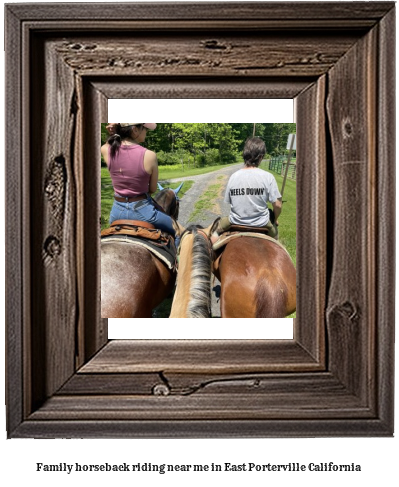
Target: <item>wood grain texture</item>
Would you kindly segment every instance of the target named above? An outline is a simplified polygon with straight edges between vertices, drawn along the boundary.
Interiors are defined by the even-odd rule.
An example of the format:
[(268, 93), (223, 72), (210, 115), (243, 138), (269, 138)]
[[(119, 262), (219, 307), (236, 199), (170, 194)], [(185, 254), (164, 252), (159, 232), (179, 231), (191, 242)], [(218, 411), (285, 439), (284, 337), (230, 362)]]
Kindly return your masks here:
[(195, 373), (182, 372), (178, 373), (166, 370), (158, 373), (121, 373), (117, 372), (107, 373), (86, 373), (82, 371), (76, 374), (57, 392), (57, 396), (72, 395), (104, 395), (117, 396), (169, 395), (186, 396), (197, 394), (224, 394), (232, 396), (243, 393), (259, 396), (271, 395), (275, 403), (279, 399), (283, 409), (287, 408), (291, 401), (287, 401), (287, 391), (299, 394), (306, 390), (309, 396), (315, 392), (321, 396), (326, 393), (326, 402), (323, 407), (327, 407), (330, 401), (329, 397), (334, 394), (341, 395), (347, 394), (344, 386), (330, 373), (320, 373), (316, 374), (307, 372), (281, 373), (244, 373), (206, 374), (199, 371)]
[[(101, 175), (99, 170), (101, 163), (98, 147), (101, 147), (101, 133), (99, 129), (99, 121), (107, 120), (108, 100), (102, 92), (95, 89), (91, 83), (84, 83), (82, 93), (84, 101), (82, 119), (84, 126), (82, 132), (82, 156), (80, 165), (84, 170), (82, 177), (82, 196), (80, 200), (82, 204), (82, 217), (79, 236), (82, 248), (83, 268), (82, 294), (80, 304), (83, 309), (80, 330), (84, 343), (84, 352), (81, 356), (79, 366), (83, 364), (108, 342), (107, 320), (101, 319), (100, 304), (101, 296), (99, 291), (101, 278), (100, 273), (100, 239), (93, 239), (93, 235), (98, 235), (101, 229)], [(91, 161), (85, 165), (83, 161)]]
[[(168, 388), (161, 374), (121, 374), (117, 373), (107, 374), (89, 374), (77, 373), (57, 392), (61, 395), (131, 395), (149, 395), (153, 394), (154, 388), (159, 387), (155, 390), (167, 392)], [(162, 383), (167, 389), (159, 388)]]
[(380, 48), (378, 60), (377, 81), (379, 88), (377, 103), (377, 116), (379, 121), (377, 129), (377, 137), (376, 166), (378, 203), (376, 211), (377, 238), (376, 245), (376, 282), (379, 283), (376, 296), (376, 322), (378, 326), (376, 333), (377, 344), (374, 352), (376, 357), (386, 356), (386, 360), (382, 361), (377, 371), (377, 384), (378, 392), (376, 408), (381, 419), (392, 428), (394, 423), (394, 374), (390, 364), (394, 364), (395, 330), (395, 286), (390, 283), (395, 283), (395, 264), (396, 256), (395, 231), (395, 202), (385, 195), (395, 194), (396, 160), (395, 145), (390, 142), (396, 139), (395, 98), (395, 33), (396, 29), (395, 20), (395, 11), (391, 10), (380, 22), (378, 31)]
[[(6, 7), (7, 117), (29, 134), (22, 144), (17, 133), (7, 138), (7, 198), (16, 208), (17, 224), (7, 225), (7, 280), (11, 280), (7, 297), (7, 425), (9, 437), (104, 437), (389, 436), (393, 433), (393, 317), (394, 185), (394, 69), (392, 63), (394, 40), (394, 4), (389, 2), (301, 4), (276, 3), (191, 5), (183, 11), (174, 4), (149, 4), (137, 25), (138, 13), (144, 12), (141, 4), (106, 7), (98, 5), (11, 5)], [(106, 323), (99, 315), (99, 258), (97, 234), (99, 215), (99, 123), (105, 120), (108, 97), (135, 97), (138, 91), (144, 98), (233, 98), (295, 97), (298, 112), (298, 150), (302, 160), (298, 194), (302, 206), (299, 221), (310, 215), (309, 230), (301, 229), (298, 253), (300, 311), (295, 326), (295, 340), (284, 342), (137, 342), (106, 342)], [(143, 49), (142, 58), (126, 44)]]
[(164, 20), (185, 22), (192, 19), (210, 20), (236, 20), (241, 22), (241, 29), (244, 21), (267, 19), (283, 23), (285, 18), (306, 25), (307, 22), (325, 20), (331, 22), (335, 20), (341, 22), (350, 21), (363, 25), (369, 20), (375, 23), (379, 20), (390, 10), (394, 8), (394, 2), (379, 2), (373, 5), (368, 2), (358, 2), (354, 5), (349, 2), (333, 2), (317, 4), (303, 2), (301, 6), (294, 6), (288, 2), (238, 3), (223, 2), (222, 4), (213, 2), (187, 3), (183, 9), (180, 4), (166, 3), (142, 4), (138, 3), (116, 4), (86, 4), (80, 5), (66, 4), (37, 4), (33, 10), (28, 4), (8, 6), (9, 10), (22, 21), (31, 20), (70, 20), (74, 22), (85, 19), (92, 21), (90, 27), (94, 30), (100, 20), (122, 20), (139, 18), (145, 20)]
[(296, 342), (290, 340), (284, 341), (262, 340), (222, 340), (217, 341), (209, 340), (112, 340), (89, 362), (79, 370), (83, 373), (108, 373), (113, 372), (126, 373), (149, 372), (179, 372), (209, 374), (218, 374), (240, 372), (257, 372), (279, 370), (316, 370), (320, 367), (316, 360)]
[(344, 34), (337, 38), (334, 34), (325, 33), (311, 36), (303, 33), (295, 35), (284, 34), (284, 43), (281, 42), (281, 35), (266, 34), (258, 33), (254, 42), (254, 32), (229, 35), (203, 35), (193, 34), (189, 36), (172, 34), (152, 36), (148, 33), (130, 32), (128, 36), (120, 36), (105, 43), (97, 37), (75, 38), (71, 41), (57, 42), (56, 49), (67, 65), (73, 69), (85, 74), (106, 76), (107, 74), (139, 76), (152, 75), (156, 69), (157, 76), (195, 75), (252, 77), (257, 76), (290, 77), (294, 71), (296, 76), (318, 76), (330, 69), (345, 52), (356, 42), (358, 35), (350, 33)]
[(374, 294), (375, 272), (375, 253), (374, 242), (376, 234), (375, 214), (377, 205), (375, 163), (376, 131), (376, 67), (375, 63), (376, 33), (374, 28), (350, 50), (329, 72), (329, 90), (327, 109), (332, 148), (334, 213), (333, 218), (333, 251), (327, 315), (327, 321), (330, 349), (330, 367), (350, 390), (368, 403), (373, 392), (375, 376), (368, 360), (370, 352), (375, 346), (375, 309)]
[[(5, 246), (5, 273), (7, 281), (6, 290), (6, 343), (7, 355), (6, 368), (7, 372), (6, 393), (9, 406), (7, 410), (7, 426), (12, 430), (20, 424), (24, 416), (24, 388), (27, 384), (24, 379), (26, 363), (22, 362), (24, 334), (23, 326), (26, 322), (26, 308), (29, 304), (27, 280), (28, 276), (24, 273), (29, 271), (29, 265), (26, 258), (29, 251), (29, 239), (26, 231), (29, 227), (21, 197), (24, 192), (26, 180), (23, 175), (27, 168), (23, 166), (23, 146), (19, 137), (5, 139), (5, 149), (7, 154), (13, 154), (5, 166), (5, 179), (7, 183), (5, 190), (5, 199), (8, 205), (13, 208), (14, 223), (7, 228)], [(19, 117), (22, 110), (23, 100), (21, 94), (22, 64), (13, 63), (12, 59), (17, 58), (22, 48), (22, 38), (17, 17), (12, 12), (5, 10), (6, 29), (5, 36), (5, 48), (8, 54), (5, 65), (5, 70), (8, 74), (6, 81), (6, 90), (8, 94), (5, 101), (5, 110), (7, 119), (13, 127), (20, 126), (21, 122)]]
[[(312, 84), (296, 98), (297, 124), (297, 160), (302, 161), (297, 170), (297, 186), (299, 190), (297, 198), (301, 203), (297, 205), (297, 274), (299, 278), (299, 291), (297, 295), (297, 314), (299, 319), (295, 320), (294, 337), (320, 363), (325, 364), (326, 354), (326, 341), (324, 322), (324, 316), (326, 305), (327, 261), (327, 248), (328, 244), (327, 229), (328, 212), (327, 207), (327, 152), (325, 130), (326, 119), (325, 114), (325, 102), (327, 94), (326, 76), (321, 76), (316, 83)], [(302, 192), (306, 197), (302, 198), (298, 195)], [(314, 323), (320, 324), (315, 329)], [(309, 300), (309, 294), (314, 298)], [(305, 321), (300, 317), (306, 317)]]
[[(32, 256), (32, 317), (36, 317), (31, 334), (32, 372), (32, 405), (38, 404), (54, 393), (71, 375), (75, 369), (75, 330), (78, 311), (76, 297), (76, 236), (75, 232), (76, 188), (73, 174), (75, 161), (72, 150), (77, 113), (76, 87), (73, 72), (59, 58), (53, 50), (48, 50), (44, 64), (42, 45), (40, 41), (32, 43), (34, 55), (38, 64), (32, 72), (31, 81), (31, 104), (33, 113), (42, 117), (42, 123), (33, 125), (31, 130), (32, 136), (30, 205), (32, 232), (31, 250)], [(58, 80), (45, 88), (42, 82), (43, 78)], [(45, 110), (52, 105), (55, 110)]]
[(199, 98), (220, 98), (222, 89), (224, 98), (234, 99), (242, 99), (246, 92), (250, 98), (268, 99), (281, 98), (295, 98), (311, 84), (314, 79), (304, 78), (262, 78), (242, 79), (238, 84), (236, 79), (224, 77), (218, 79), (200, 78), (191, 78), (171, 77), (163, 80), (157, 77), (147, 77), (135, 76), (126, 79), (122, 77), (112, 78), (92, 77), (93, 88), (99, 91), (108, 99), (118, 98), (135, 99), (139, 98), (152, 99), (165, 98), (169, 99), (186, 98), (192, 99)]
[(30, 421), (53, 420), (162, 420), (182, 420), (195, 419), (200, 421), (221, 420), (231, 421), (235, 420), (288, 419), (292, 418), (313, 419), (313, 412), (316, 408), (319, 412), (317, 419), (355, 418), (360, 419), (373, 418), (372, 411), (362, 406), (356, 397), (345, 393), (339, 394), (337, 390), (318, 393), (314, 391), (310, 392), (290, 393), (275, 395), (246, 393), (240, 390), (231, 391), (237, 399), (233, 402), (229, 394), (196, 394), (189, 396), (161, 396), (157, 397), (144, 395), (134, 397), (126, 395), (88, 396), (53, 396), (45, 405), (30, 416)]
[(378, 419), (359, 419), (355, 420), (342, 418), (332, 419), (325, 418), (321, 419), (289, 418), (281, 420), (273, 419), (256, 420), (252, 419), (240, 420), (196, 420), (194, 414), (187, 419), (171, 420), (149, 420), (141, 419), (137, 420), (113, 418), (112, 420), (63, 420), (57, 419), (49, 420), (25, 421), (14, 434), (14, 438), (99, 438), (103, 439), (112, 438), (223, 438), (274, 438), (289, 437), (293, 438), (304, 437), (381, 437), (393, 434), (389, 428), (383, 429)]

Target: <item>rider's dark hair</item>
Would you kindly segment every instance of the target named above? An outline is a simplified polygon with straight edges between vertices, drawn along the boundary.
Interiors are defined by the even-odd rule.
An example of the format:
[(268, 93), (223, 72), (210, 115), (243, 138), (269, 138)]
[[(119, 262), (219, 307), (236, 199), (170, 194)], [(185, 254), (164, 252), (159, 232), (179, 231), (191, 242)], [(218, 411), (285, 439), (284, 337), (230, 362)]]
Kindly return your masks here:
[(258, 167), (266, 153), (266, 147), (264, 141), (258, 137), (247, 138), (244, 148), (243, 153), (244, 162), (247, 167)]
[[(130, 138), (132, 135), (132, 130), (133, 126), (123, 127), (118, 123), (115, 128), (115, 134), (110, 137), (107, 142), (111, 147), (110, 151), (111, 157), (115, 157), (119, 150), (123, 139)], [(142, 124), (135, 125), (140, 128), (144, 125)]]

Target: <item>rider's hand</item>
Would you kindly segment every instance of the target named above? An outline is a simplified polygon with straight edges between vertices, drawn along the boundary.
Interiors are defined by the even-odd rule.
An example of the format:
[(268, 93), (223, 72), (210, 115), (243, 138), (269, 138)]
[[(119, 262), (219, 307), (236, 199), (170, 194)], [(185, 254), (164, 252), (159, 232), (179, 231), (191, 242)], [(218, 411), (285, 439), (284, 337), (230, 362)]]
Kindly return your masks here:
[(116, 133), (116, 129), (117, 123), (109, 123), (106, 127), (106, 129), (111, 136), (115, 134)]

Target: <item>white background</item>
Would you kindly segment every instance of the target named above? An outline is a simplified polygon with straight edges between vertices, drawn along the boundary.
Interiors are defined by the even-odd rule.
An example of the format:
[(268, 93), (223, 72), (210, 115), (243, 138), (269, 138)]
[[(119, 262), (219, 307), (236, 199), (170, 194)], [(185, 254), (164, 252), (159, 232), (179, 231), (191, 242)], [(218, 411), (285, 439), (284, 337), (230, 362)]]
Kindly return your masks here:
[[(294, 122), (294, 105), (293, 100), (227, 100), (223, 99), (153, 100), (119, 100), (113, 99), (108, 102), (109, 120), (129, 121), (133, 119), (140, 120), (156, 120), (160, 123), (269, 123), (273, 122), (290, 123)], [(246, 320), (228, 319), (223, 319), (223, 323), (219, 321), (215, 324), (213, 320), (205, 319), (184, 319), (174, 320), (172, 324), (168, 319), (109, 319), (109, 328), (108, 337), (114, 339), (130, 338), (145, 339), (293, 339), (293, 319)]]
[[(317, 486), (326, 487), (340, 485), (398, 485), (397, 467), (399, 450), (397, 438), (326, 439), (249, 439), (227, 440), (223, 439), (191, 440), (13, 440), (6, 440), (5, 425), (5, 409), (1, 418), (3, 437), (1, 444), (2, 478), (16, 485), (30, 484), (53, 487), (56, 481), (58, 486), (83, 485), (96, 482), (98, 486), (109, 486), (110, 482), (118, 482), (119, 487), (138, 485), (156, 485), (185, 486), (214, 485), (228, 482), (230, 486), (240, 486), (244, 483), (256, 486), (274, 485)], [(332, 474), (312, 472), (294, 473), (204, 473), (200, 474), (170, 473), (161, 476), (157, 473), (147, 474), (113, 474), (99, 473), (95, 474), (35, 473), (36, 462), (55, 464), (62, 462), (88, 464), (125, 462), (130, 463), (146, 462), (157, 463), (186, 464), (200, 463), (205, 464), (230, 462), (239, 464), (244, 462), (267, 463), (279, 463), (298, 462), (306, 464), (313, 462), (358, 463), (363, 468), (361, 473), (340, 473)], [(0, 53), (2, 70), (1, 83), (4, 94), (4, 50)], [(1, 303), (4, 310), (4, 268), (2, 265), (2, 282)], [(5, 122), (4, 133), (10, 130), (19, 130), (19, 127), (9, 127)], [(2, 372), (0, 390), (4, 394), (4, 376)], [(1, 190), (4, 195), (4, 176), (1, 176)], [(4, 351), (4, 332), (1, 336), (1, 350)], [(1, 238), (1, 249), (4, 255), (4, 234)], [(399, 409), (396, 405), (396, 418)], [(2, 211), (4, 221), (4, 205)]]

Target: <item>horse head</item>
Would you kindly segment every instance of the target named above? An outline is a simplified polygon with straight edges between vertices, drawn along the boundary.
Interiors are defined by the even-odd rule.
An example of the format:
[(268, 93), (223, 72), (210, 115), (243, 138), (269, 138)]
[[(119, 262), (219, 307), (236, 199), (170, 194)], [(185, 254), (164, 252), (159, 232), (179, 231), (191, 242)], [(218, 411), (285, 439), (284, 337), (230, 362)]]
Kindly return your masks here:
[[(177, 198), (179, 197), (177, 196), (182, 187), (184, 183), (183, 181), (179, 186), (179, 187), (173, 190)], [(160, 191), (164, 190), (164, 189), (160, 183), (158, 182), (157, 184)]]
[(176, 220), (178, 219), (179, 211), (179, 201), (178, 194), (184, 184), (182, 182), (179, 187), (175, 189), (167, 188), (163, 188), (158, 182), (158, 187), (160, 191), (152, 199), (159, 205), (163, 212), (169, 215)]

